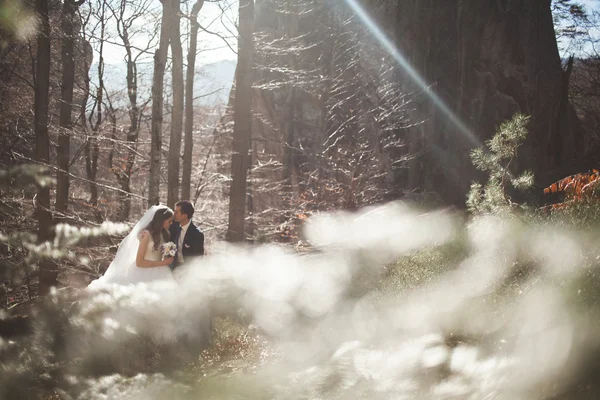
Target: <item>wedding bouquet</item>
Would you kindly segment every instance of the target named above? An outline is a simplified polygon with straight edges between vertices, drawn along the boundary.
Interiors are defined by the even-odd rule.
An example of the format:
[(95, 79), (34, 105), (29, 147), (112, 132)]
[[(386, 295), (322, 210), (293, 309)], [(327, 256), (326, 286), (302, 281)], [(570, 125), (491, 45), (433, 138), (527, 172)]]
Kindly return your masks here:
[(171, 242), (168, 242), (161, 245), (162, 257), (164, 259), (168, 257), (174, 257), (176, 253), (176, 247), (175, 243)]

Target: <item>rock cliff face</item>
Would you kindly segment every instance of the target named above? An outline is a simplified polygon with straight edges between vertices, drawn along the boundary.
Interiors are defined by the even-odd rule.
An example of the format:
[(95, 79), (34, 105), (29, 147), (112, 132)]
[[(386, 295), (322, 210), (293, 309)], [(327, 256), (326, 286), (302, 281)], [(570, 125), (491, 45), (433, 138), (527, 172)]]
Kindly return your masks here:
[[(402, 145), (391, 132), (392, 121), (402, 125), (404, 98), (396, 95), (390, 58), (343, 2), (273, 0), (256, 2), (257, 17), (255, 21), (256, 46), (253, 109), (255, 117), (252, 124), (252, 150), (256, 164), (272, 166), (256, 168), (252, 177), (255, 182), (270, 182), (270, 194), (263, 190), (252, 193), (254, 212), (272, 209), (289, 210), (296, 204), (307, 208), (352, 208), (378, 201), (393, 190), (393, 166), (401, 164), (395, 152)], [(275, 166), (270, 160), (281, 164)], [(303, 198), (307, 191), (309, 199)]]
[[(425, 96), (421, 96), (415, 117), (425, 119), (424, 123), (408, 132), (410, 151), (423, 154), (412, 163), (405, 183), (408, 189), (420, 188), (437, 191), (447, 202), (462, 205), (470, 183), (477, 175), (469, 160), (469, 150), (490, 138), (500, 124), (516, 112), (531, 115), (530, 134), (523, 148), (517, 168), (533, 170), (540, 186), (558, 177), (584, 152), (581, 129), (567, 97), (568, 75), (563, 69), (557, 48), (549, 0), (395, 0), (395, 14), (390, 14), (391, 2), (374, 1), (371, 5), (380, 22), (395, 38), (398, 48), (466, 128), (468, 132), (460, 129), (441, 108)], [(398, 77), (409, 90), (419, 90), (402, 69), (398, 67)]]
[[(569, 74), (561, 64), (557, 47), (549, 0), (363, 0), (359, 2), (397, 46), (401, 53), (444, 104), (433, 102), (399, 64), (393, 73), (404, 94), (412, 101), (403, 112), (409, 113), (405, 129), (397, 128), (394, 137), (403, 139), (406, 145), (394, 148), (383, 146), (382, 125), (387, 122), (377, 118), (376, 126), (360, 122), (373, 116), (364, 100), (356, 107), (347, 102), (339, 116), (327, 104), (338, 104), (330, 83), (345, 58), (352, 59), (339, 45), (347, 33), (333, 22), (344, 22), (352, 12), (345, 2), (338, 3), (311, 1), (310, 13), (284, 0), (256, 1), (255, 30), (262, 38), (258, 48), (253, 107), (256, 116), (252, 126), (254, 160), (262, 165), (271, 165), (270, 160), (280, 164), (275, 168), (260, 167), (253, 172), (255, 182), (287, 181), (291, 183), (290, 197), (297, 195), (297, 181), (317, 164), (327, 137), (343, 124), (348, 135), (352, 130), (347, 123), (356, 109), (359, 115), (356, 131), (369, 131), (372, 139), (386, 149), (379, 152), (381, 175), (386, 177), (385, 191), (397, 198), (407, 191), (420, 190), (439, 193), (444, 203), (463, 207), (472, 180), (485, 179), (472, 165), (468, 152), (493, 136), (500, 124), (517, 112), (531, 115), (530, 134), (517, 162), (512, 165), (517, 170), (530, 169), (534, 171), (538, 188), (567, 174), (588, 167), (576, 163), (585, 150), (582, 130), (567, 97)], [(360, 68), (343, 69), (345, 75), (357, 71), (383, 71), (382, 47), (366, 29), (358, 35), (358, 52), (352, 63)], [(253, 197), (254, 213), (282, 207), (282, 186), (273, 184), (270, 193), (255, 191)], [(348, 99), (368, 98), (356, 89)], [(307, 46), (307, 51), (289, 51), (290, 46), (297, 48)], [(369, 85), (377, 87), (380, 77), (369, 80)], [(343, 80), (349, 82), (360, 78), (343, 75)], [(312, 71), (310, 76), (292, 71)], [(410, 161), (398, 161), (408, 154)], [(276, 49), (278, 44), (289, 50)], [(345, 154), (353, 153), (350, 145)]]

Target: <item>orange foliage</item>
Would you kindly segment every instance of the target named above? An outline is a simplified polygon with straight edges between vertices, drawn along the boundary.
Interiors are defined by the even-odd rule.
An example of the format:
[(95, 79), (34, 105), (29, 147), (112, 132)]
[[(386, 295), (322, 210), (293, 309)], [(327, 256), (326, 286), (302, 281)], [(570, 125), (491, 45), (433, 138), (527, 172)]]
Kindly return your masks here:
[(599, 183), (600, 185), (600, 171), (594, 168), (591, 172), (581, 173), (569, 176), (554, 183), (543, 190), (545, 194), (564, 192), (566, 196), (566, 200), (562, 203), (552, 205), (553, 209), (563, 208), (575, 202), (583, 200), (594, 195), (594, 190)]

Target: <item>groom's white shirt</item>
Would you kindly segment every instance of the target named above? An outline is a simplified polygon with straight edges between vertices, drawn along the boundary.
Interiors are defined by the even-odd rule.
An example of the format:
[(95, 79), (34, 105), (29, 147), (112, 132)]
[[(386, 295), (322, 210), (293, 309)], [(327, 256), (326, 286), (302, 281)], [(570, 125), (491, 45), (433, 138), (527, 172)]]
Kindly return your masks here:
[(183, 254), (183, 243), (187, 230), (190, 226), (191, 220), (184, 226), (181, 226), (181, 230), (178, 241), (178, 247), (179, 251), (177, 252), (178, 256), (178, 260), (177, 258), (178, 263), (183, 263), (184, 261)]

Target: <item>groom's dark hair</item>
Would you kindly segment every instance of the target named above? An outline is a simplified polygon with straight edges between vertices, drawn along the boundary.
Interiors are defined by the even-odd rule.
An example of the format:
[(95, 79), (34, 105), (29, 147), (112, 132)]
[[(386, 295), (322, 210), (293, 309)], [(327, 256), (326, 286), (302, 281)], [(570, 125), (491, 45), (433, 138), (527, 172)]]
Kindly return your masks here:
[(186, 214), (189, 220), (190, 219), (191, 220), (194, 213), (194, 208), (191, 202), (187, 200), (184, 200), (177, 202), (175, 206), (179, 206), (181, 211), (181, 213)]

